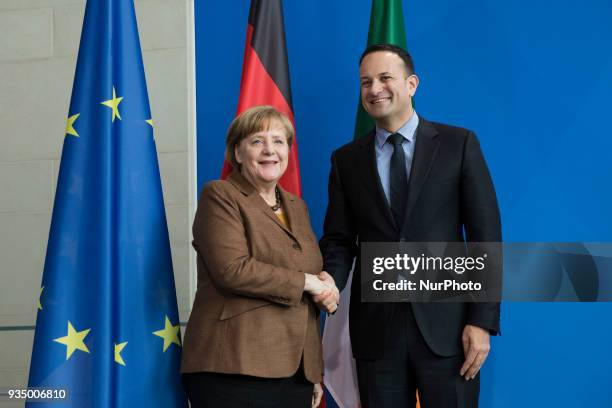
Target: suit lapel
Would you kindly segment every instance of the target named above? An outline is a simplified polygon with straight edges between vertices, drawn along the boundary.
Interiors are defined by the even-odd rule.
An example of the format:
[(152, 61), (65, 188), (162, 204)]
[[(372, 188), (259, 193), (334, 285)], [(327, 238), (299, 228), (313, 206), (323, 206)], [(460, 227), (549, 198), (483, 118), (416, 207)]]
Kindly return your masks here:
[[(253, 203), (257, 202), (258, 207), (262, 210), (264, 214), (277, 224), (283, 230), (292, 237), (297, 240), (295, 234), (286, 226), (282, 222), (276, 214), (272, 210), (265, 201), (258, 193), (253, 196)], [(281, 188), (281, 197), (284, 208), (288, 221), (290, 227), (293, 227), (295, 216), (295, 212), (292, 205), (291, 200), (286, 198), (287, 194), (283, 194), (283, 190)]]
[[(259, 209), (295, 240), (297, 239), (294, 233), (282, 223), (278, 217), (267, 204), (263, 198), (259, 194), (249, 181), (244, 178), (240, 173), (233, 171), (227, 179), (234, 184), (242, 193), (246, 195), (252, 206)], [(281, 188), (279, 186), (281, 193), (281, 198), (290, 226), (297, 225), (295, 203), (295, 197), (286, 192)]]
[(284, 226), (284, 225), (274, 213), (270, 208), (270, 212), (281, 226), (284, 230), (297, 240), (297, 236), (299, 232), (299, 224), (296, 197), (283, 189), (279, 186), (284, 211), (287, 218), (290, 229)]
[(394, 226), (399, 232), (399, 228), (395, 223), (389, 204), (386, 199), (378, 171), (376, 159), (375, 142), (375, 129), (365, 137), (359, 140), (359, 150), (360, 158), (358, 162), (364, 164), (359, 166), (361, 178), (375, 200), (378, 206), (393, 227)]
[(407, 227), (410, 215), (415, 205), (423, 185), (429, 173), (431, 166), (435, 159), (440, 143), (437, 137), (438, 133), (431, 123), (420, 117), (416, 133), (414, 157), (412, 161), (408, 192), (408, 199), (404, 221), (402, 228), (402, 233)]

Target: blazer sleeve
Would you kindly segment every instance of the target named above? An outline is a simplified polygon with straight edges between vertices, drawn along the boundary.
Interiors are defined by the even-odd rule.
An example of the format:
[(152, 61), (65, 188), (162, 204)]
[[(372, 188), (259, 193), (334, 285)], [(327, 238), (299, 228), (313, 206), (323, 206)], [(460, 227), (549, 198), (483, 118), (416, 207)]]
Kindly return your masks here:
[[(465, 142), (461, 184), (461, 213), (467, 242), (501, 242), (502, 238), (501, 229), (501, 219), (495, 191), (489, 171), (476, 136), (473, 132), (469, 132)], [(500, 330), (500, 303), (495, 302), (468, 303), (468, 310), (467, 323), (489, 330), (491, 334), (498, 334)], [(500, 265), (499, 269), (493, 268), (492, 273), (502, 273)], [(501, 281), (501, 276), (497, 278)]]
[(305, 275), (301, 272), (259, 261), (250, 255), (246, 232), (237, 203), (228, 191), (218, 182), (209, 183), (203, 190), (199, 202), (193, 226), (194, 246), (204, 262), (214, 283), (219, 287), (229, 292), (250, 297), (267, 299), (272, 302), (287, 305), (297, 305), (301, 299), (305, 283)]
[(350, 207), (342, 183), (337, 161), (337, 154), (333, 153), (331, 159), (331, 168), (328, 187), (328, 204), (325, 218), (323, 236), (319, 242), (324, 262), (324, 270), (332, 275), (338, 288), (342, 290), (346, 285), (357, 251), (357, 236)]

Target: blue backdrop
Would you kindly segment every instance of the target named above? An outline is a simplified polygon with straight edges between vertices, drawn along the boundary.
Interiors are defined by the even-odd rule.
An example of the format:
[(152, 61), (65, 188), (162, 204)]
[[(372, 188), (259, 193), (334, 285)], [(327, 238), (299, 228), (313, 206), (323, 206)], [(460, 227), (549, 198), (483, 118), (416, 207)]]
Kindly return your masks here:
[[(421, 80), (416, 99), (417, 112), (428, 119), (471, 128), (477, 132), (495, 182), (502, 213), (505, 241), (612, 241), (611, 134), (604, 124), (612, 105), (609, 101), (612, 83), (612, 1), (590, 0), (581, 3), (565, 0), (515, 0), (507, 3), (493, 0), (412, 0), (403, 2), (408, 44)], [(612, 407), (612, 329), (610, 304), (508, 304), (502, 306), (502, 336), (492, 340), (492, 352), (483, 372), (481, 404), (485, 407)], [(371, 2), (363, 0), (306, 1), (285, 0), (285, 20), (304, 198), (309, 205), (314, 229), (320, 235), (327, 199), (326, 191), (330, 152), (352, 138), (358, 94), (358, 58), (366, 43)], [(226, 128), (236, 112), (249, 3), (244, 1), (196, 1), (196, 49), (199, 186), (220, 176)]]

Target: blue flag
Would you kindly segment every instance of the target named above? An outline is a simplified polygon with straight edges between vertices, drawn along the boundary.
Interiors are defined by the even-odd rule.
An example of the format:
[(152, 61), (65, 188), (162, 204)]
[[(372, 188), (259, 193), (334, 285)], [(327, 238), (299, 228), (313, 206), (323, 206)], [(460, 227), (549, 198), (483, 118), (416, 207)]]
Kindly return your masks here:
[[(67, 390), (68, 396), (65, 402), (49, 401), (49, 407), (186, 407), (179, 372), (181, 343), (172, 262), (156, 150), (133, 0), (88, 0), (86, 9), (67, 123), (40, 295), (29, 381), (29, 387)], [(32, 407), (48, 406), (43, 403), (33, 403)]]

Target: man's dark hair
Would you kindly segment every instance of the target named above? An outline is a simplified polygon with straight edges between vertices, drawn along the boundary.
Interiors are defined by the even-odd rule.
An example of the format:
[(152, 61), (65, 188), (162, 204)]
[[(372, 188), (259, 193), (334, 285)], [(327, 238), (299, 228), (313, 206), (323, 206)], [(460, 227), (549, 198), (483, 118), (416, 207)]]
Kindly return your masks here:
[(362, 54), (359, 60), (359, 66), (365, 57), (369, 54), (382, 51), (391, 52), (395, 54), (403, 60), (408, 75), (412, 75), (415, 73), (414, 64), (411, 56), (406, 50), (401, 47), (395, 45), (389, 44), (374, 44), (366, 48)]

